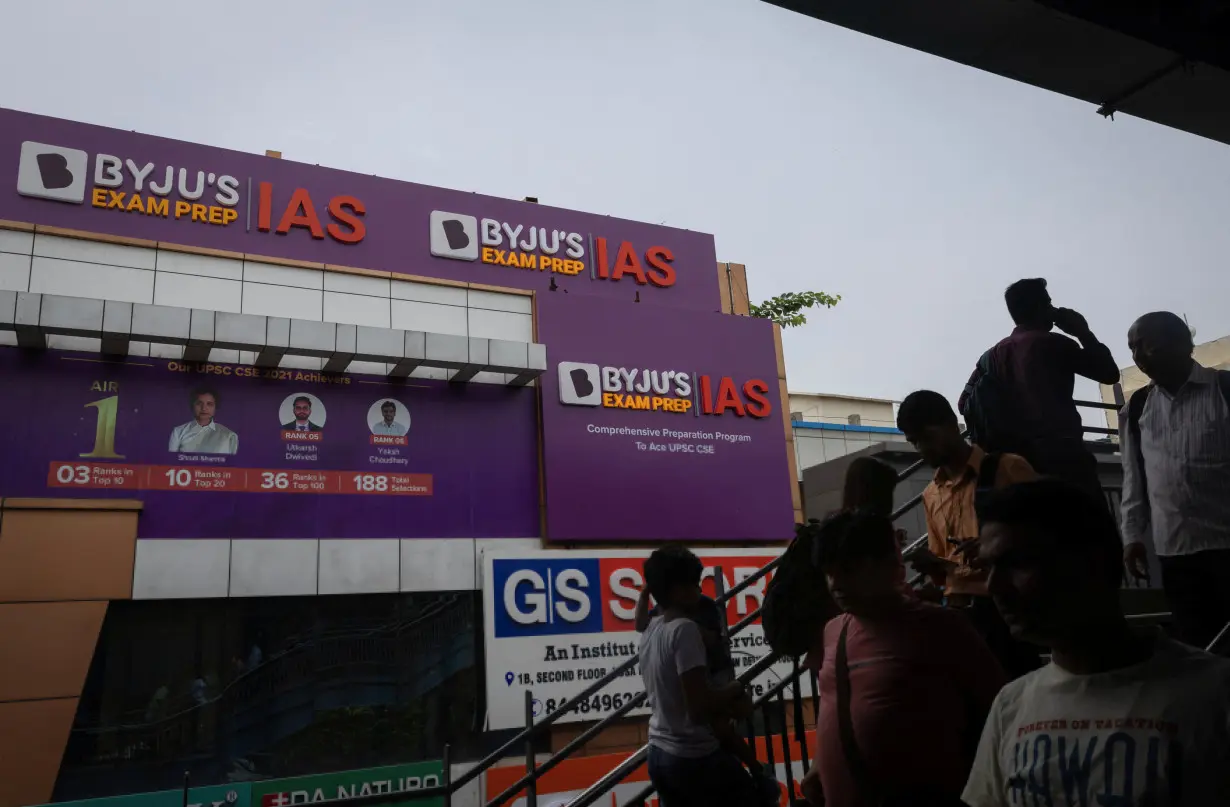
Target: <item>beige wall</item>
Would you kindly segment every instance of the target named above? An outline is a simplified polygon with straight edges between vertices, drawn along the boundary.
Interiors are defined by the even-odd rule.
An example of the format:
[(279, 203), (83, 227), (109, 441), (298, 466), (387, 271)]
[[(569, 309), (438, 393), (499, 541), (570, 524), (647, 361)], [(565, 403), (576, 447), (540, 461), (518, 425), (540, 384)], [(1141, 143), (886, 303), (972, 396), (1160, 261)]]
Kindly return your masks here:
[(110, 601), (131, 598), (139, 502), (116, 500), (9, 499), (0, 500), (0, 802), (0, 806), (8, 807), (49, 802), (86, 676)]
[(789, 410), (793, 413), (801, 413), (803, 421), (848, 424), (850, 415), (859, 415), (862, 425), (896, 428), (894, 402), (886, 399), (865, 398), (818, 393), (794, 393), (789, 394)]
[[(1195, 346), (1193, 356), (1198, 363), (1206, 367), (1218, 369), (1230, 369), (1230, 335)], [(1125, 402), (1134, 391), (1148, 384), (1148, 378), (1136, 366), (1132, 365), (1121, 369), (1121, 384)], [(1113, 386), (1099, 385), (1103, 403), (1116, 403)], [(1108, 428), (1118, 429), (1117, 413), (1108, 411), (1107, 416)]]

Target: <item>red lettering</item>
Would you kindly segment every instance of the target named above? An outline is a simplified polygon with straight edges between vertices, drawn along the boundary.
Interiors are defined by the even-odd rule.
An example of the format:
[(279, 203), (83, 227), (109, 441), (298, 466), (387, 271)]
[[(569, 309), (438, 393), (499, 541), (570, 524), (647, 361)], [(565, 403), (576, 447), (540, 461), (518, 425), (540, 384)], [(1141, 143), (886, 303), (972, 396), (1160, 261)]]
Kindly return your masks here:
[(664, 288), (674, 285), (676, 277), (675, 271), (670, 264), (673, 260), (673, 254), (668, 248), (655, 246), (648, 249), (645, 256), (646, 262), (650, 268), (648, 279), (654, 285)]
[(746, 382), (743, 386), (743, 394), (748, 400), (746, 411), (748, 415), (758, 418), (767, 417), (771, 412), (771, 404), (767, 397), (768, 387), (766, 383), (758, 379), (753, 379)]
[(259, 182), (258, 210), (258, 230), (265, 232), (269, 231), (271, 227), (272, 184), (268, 182)]
[(291, 227), (302, 227), (309, 230), (313, 238), (322, 240), (325, 236), (308, 191), (302, 188), (297, 188), (293, 193), (276, 231), (281, 234), (287, 234)]
[(720, 382), (714, 414), (721, 415), (728, 409), (732, 409), (736, 415), (741, 417), (745, 415), (745, 409), (736, 389), (733, 380), (729, 377), (723, 377)]
[(646, 278), (645, 271), (631, 243), (626, 241), (621, 243), (611, 276), (612, 280), (619, 281), (625, 273), (634, 275), (637, 285), (644, 285), (648, 282)]
[(597, 263), (597, 274), (600, 279), (609, 279), (609, 273), (607, 247), (607, 243), (605, 237), (597, 237), (595, 240), (595, 260)]
[(700, 384), (701, 407), (704, 414), (713, 414), (713, 404), (710, 378), (706, 375), (702, 375), (699, 380)]
[[(365, 208), (362, 202), (353, 196), (344, 195), (331, 198), (328, 207), (328, 212), (337, 222), (328, 224), (327, 229), (329, 235), (339, 242), (346, 244), (354, 244), (362, 241), (365, 236), (365, 227), (359, 217), (365, 215)], [(344, 229), (339, 223), (350, 229)]]

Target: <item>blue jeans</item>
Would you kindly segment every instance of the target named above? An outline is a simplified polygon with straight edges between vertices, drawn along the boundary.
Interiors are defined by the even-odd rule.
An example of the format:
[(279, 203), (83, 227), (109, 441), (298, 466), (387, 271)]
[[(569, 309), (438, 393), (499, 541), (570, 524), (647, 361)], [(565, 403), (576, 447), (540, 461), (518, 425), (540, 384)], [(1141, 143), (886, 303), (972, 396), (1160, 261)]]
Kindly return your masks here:
[(648, 771), (650, 779), (656, 790), (662, 807), (755, 807), (760, 801), (751, 777), (735, 756), (720, 749), (705, 757), (691, 758), (676, 756), (651, 745), (649, 750)]

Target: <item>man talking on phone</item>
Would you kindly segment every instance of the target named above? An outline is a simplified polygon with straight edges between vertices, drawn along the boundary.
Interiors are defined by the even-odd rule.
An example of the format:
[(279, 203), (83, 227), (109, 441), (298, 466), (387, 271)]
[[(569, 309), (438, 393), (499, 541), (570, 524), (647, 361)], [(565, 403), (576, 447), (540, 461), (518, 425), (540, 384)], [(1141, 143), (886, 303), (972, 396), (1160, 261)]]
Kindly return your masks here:
[[(1039, 474), (1065, 479), (1103, 502), (1095, 457), (1085, 448), (1082, 420), (1072, 397), (1076, 375), (1109, 385), (1119, 381), (1119, 371), (1110, 350), (1096, 339), (1083, 315), (1071, 309), (1054, 306), (1044, 278), (1018, 280), (1005, 290), (1005, 303), (1016, 326), (1011, 334), (982, 355), (957, 404), (971, 431), (971, 439), (986, 450), (1015, 452), (1024, 456)], [(1068, 336), (1053, 332), (1056, 326)]]

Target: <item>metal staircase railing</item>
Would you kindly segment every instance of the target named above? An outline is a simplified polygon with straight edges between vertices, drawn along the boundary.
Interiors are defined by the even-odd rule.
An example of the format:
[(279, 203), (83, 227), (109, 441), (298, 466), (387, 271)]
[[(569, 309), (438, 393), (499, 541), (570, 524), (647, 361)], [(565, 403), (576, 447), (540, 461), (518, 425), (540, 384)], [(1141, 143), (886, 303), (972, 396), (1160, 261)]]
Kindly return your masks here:
[[(645, 692), (634, 696), (602, 720), (596, 722), (542, 762), (536, 762), (534, 738), (637, 664), (638, 656), (632, 656), (556, 709), (535, 722), (532, 713), (532, 693), (526, 691), (526, 727), (456, 778), (452, 780), (448, 746), (444, 746), (443, 773), (440, 786), (402, 793), (387, 793), (333, 800), (329, 804), (362, 807), (440, 799), (445, 807), (451, 807), (454, 794), (513, 753), (524, 753), (526, 775), (485, 802), (484, 807), (499, 807), (525, 794), (527, 807), (537, 807), (536, 782), (609, 727), (645, 702)], [(748, 739), (755, 745), (754, 715), (759, 712), (765, 727), (766, 753), (769, 770), (775, 770), (774, 733), (769, 726), (778, 723), (788, 796), (793, 799), (796, 790), (788, 735), (793, 727), (804, 773), (808, 766), (802, 678), (809, 675), (812, 687), (813, 719), (818, 713), (818, 683), (814, 672), (795, 661), (793, 673), (779, 681), (754, 701), (753, 715), (747, 719)], [(590, 807), (647, 761), (649, 746), (644, 746), (574, 799), (567, 807)], [(779, 557), (724, 593), (721, 569), (715, 569), (716, 603), (724, 606), (730, 599), (770, 574), (781, 563)], [(737, 677), (741, 682), (749, 683), (781, 658), (770, 652)], [(761, 608), (757, 608), (729, 628), (729, 636), (737, 634), (759, 619)], [(928, 542), (925, 534), (903, 548), (902, 557), (907, 564)], [(921, 492), (895, 509), (890, 517), (895, 521), (922, 502)], [(649, 785), (625, 803), (625, 807), (644, 804), (654, 791)], [(898, 482), (906, 480), (925, 465), (921, 459), (898, 474)], [(1078, 406), (1117, 411), (1117, 405), (1078, 400)], [(786, 721), (786, 688), (792, 689), (793, 721)], [(1209, 648), (1230, 644), (1230, 624)], [(1087, 432), (1116, 436), (1118, 430), (1085, 426)], [(1169, 614), (1147, 614), (1136, 618), (1140, 621), (1160, 621)], [(782, 712), (769, 714), (775, 701)]]

